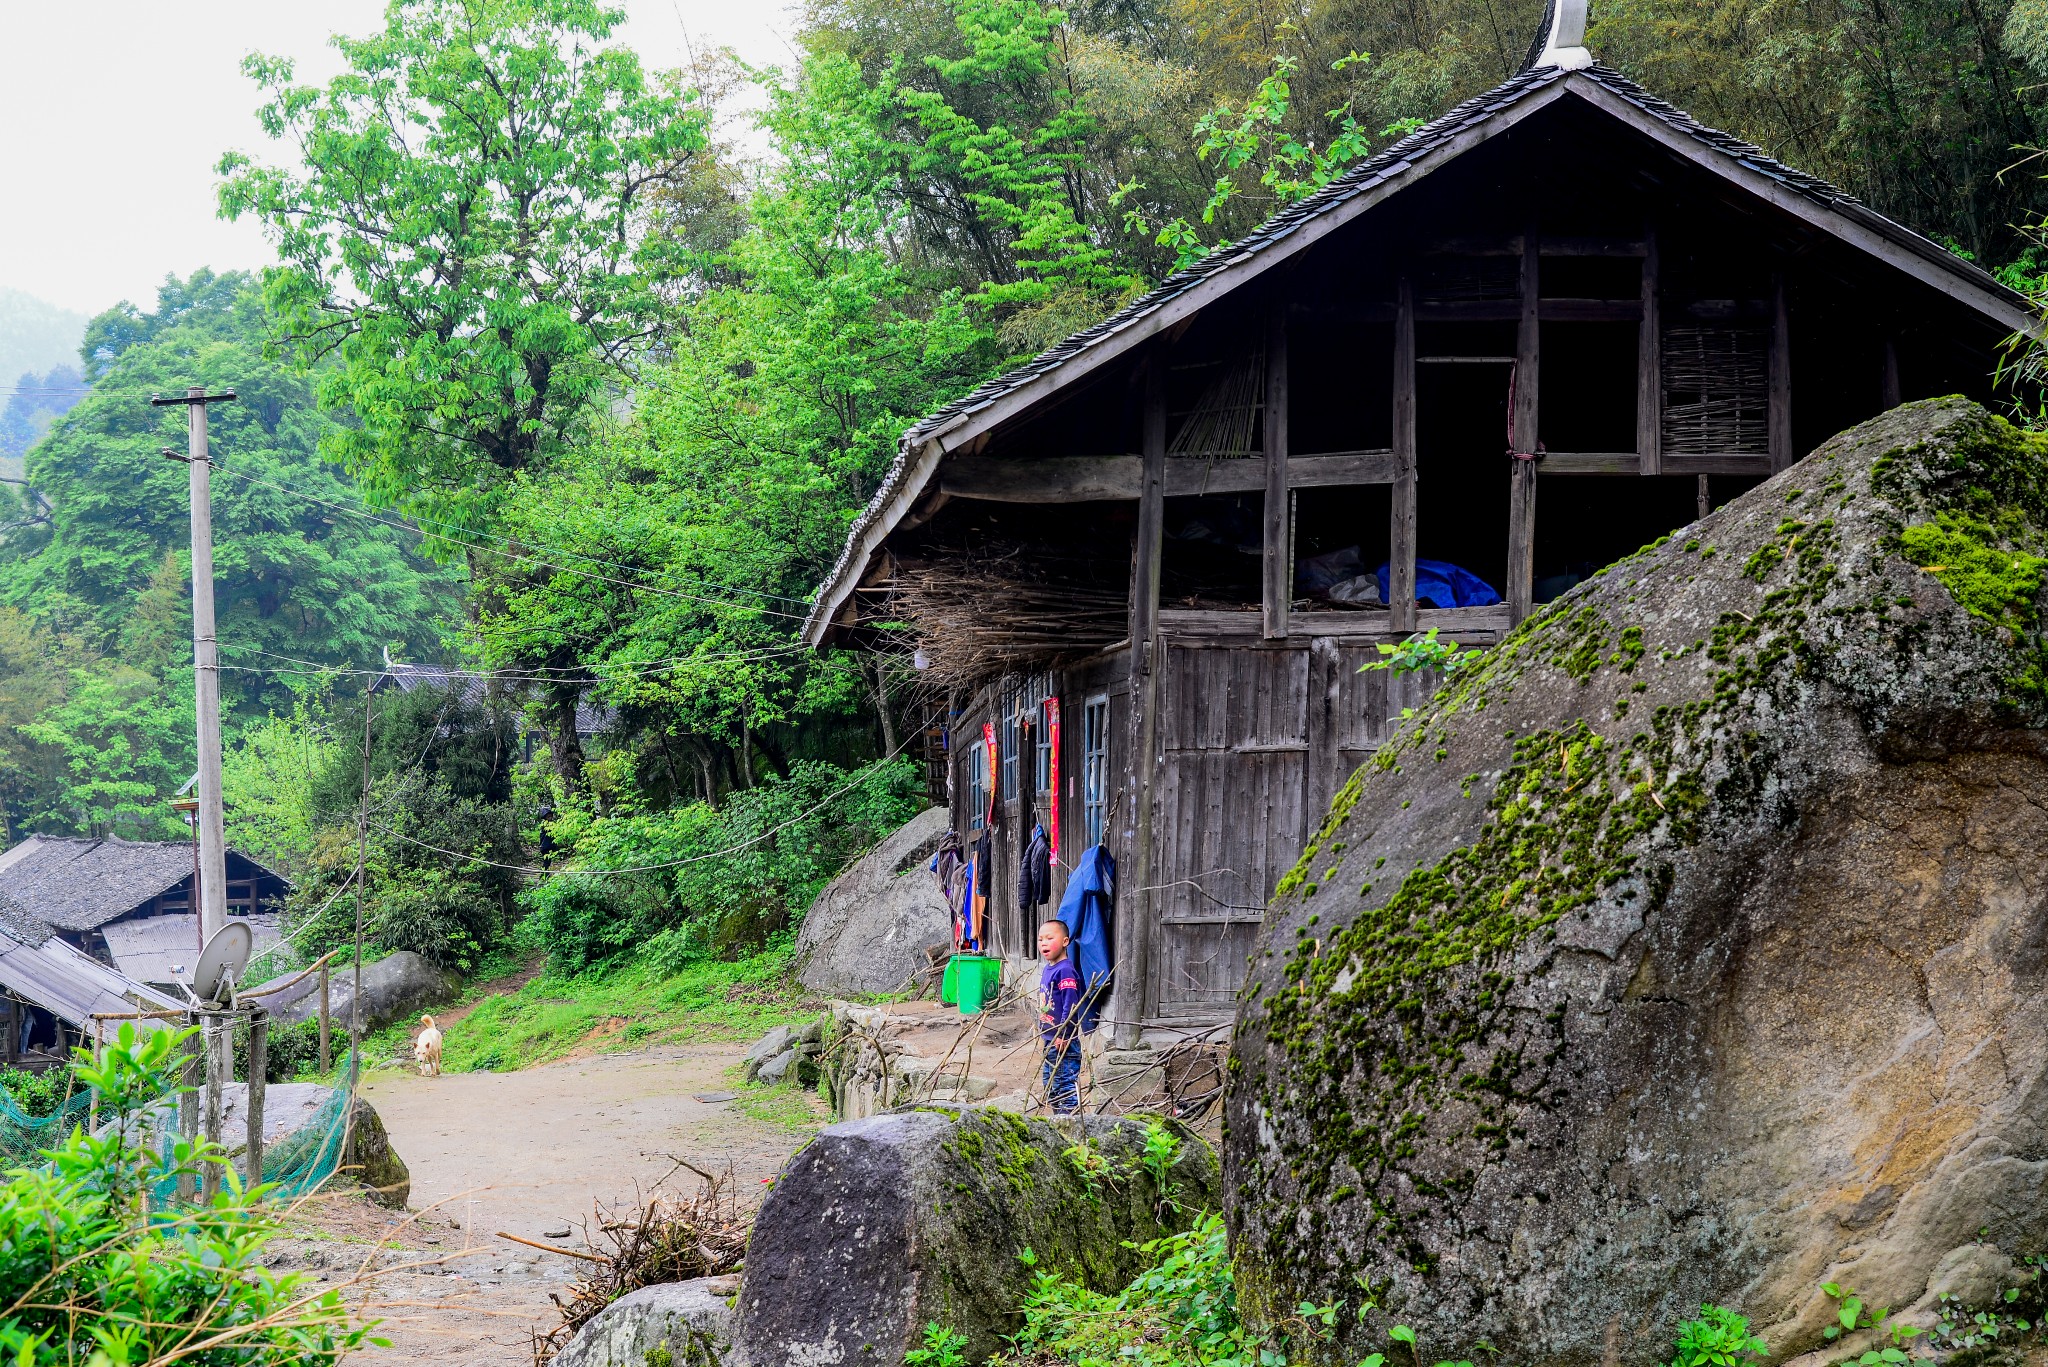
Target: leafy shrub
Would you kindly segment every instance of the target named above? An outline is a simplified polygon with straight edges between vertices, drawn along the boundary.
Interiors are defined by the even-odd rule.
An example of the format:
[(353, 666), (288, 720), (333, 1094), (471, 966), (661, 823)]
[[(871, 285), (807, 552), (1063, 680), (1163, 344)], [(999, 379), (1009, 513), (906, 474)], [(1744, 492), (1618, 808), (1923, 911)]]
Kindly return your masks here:
[[(924, 805), (914, 765), (900, 758), (849, 771), (807, 760), (793, 765), (789, 776), (728, 795), (722, 806), (694, 803), (646, 814), (625, 809), (604, 817), (585, 811), (568, 812), (554, 823), (555, 837), (571, 848), (572, 865), (591, 874), (556, 876), (523, 895), (530, 914), (523, 928), (558, 971), (574, 972), (630, 953), (643, 955), (666, 973), (702, 958), (733, 959), (756, 952), (789, 927), (846, 862), (904, 823)], [(606, 869), (644, 872), (599, 874)]]
[[(272, 1022), (267, 1037), (265, 1078), (268, 1083), (291, 1082), (301, 1074), (318, 1070), (318, 1020), (310, 1019), (296, 1024)], [(233, 1075), (239, 1078), (248, 1077), (248, 1030), (246, 1024), (238, 1024), (232, 1037)], [(333, 1046), (337, 1053), (346, 1049), (345, 1024), (341, 1044)]]
[(40, 1118), (53, 1114), (65, 1099), (69, 1087), (73, 1085), (70, 1074), (65, 1070), (52, 1068), (37, 1073), (11, 1068), (0, 1068), (0, 1086), (14, 1104), (31, 1117)]
[[(9, 1363), (90, 1363), (97, 1367), (176, 1361), (198, 1364), (261, 1363), (281, 1367), (331, 1365), (370, 1340), (367, 1326), (352, 1326), (339, 1288), (310, 1295), (299, 1274), (276, 1274), (263, 1265), (263, 1248), (279, 1227), (260, 1199), (242, 1190), (219, 1149), (179, 1140), (168, 1159), (143, 1140), (145, 1112), (175, 1091), (188, 1032), (163, 1030), (141, 1037), (126, 1023), (96, 1064), (83, 1049), (72, 1066), (78, 1086), (98, 1089), (101, 1116), (114, 1122), (95, 1137), (76, 1129), (51, 1152), (48, 1164), (12, 1171), (0, 1187), (0, 1294), (0, 1353)], [(151, 1214), (145, 1198), (154, 1185), (211, 1162), (222, 1165), (223, 1190), (211, 1205)]]
[(1747, 1318), (1725, 1308), (1710, 1304), (1702, 1304), (1699, 1316), (1681, 1325), (1676, 1336), (1674, 1360), (1670, 1367), (1745, 1367), (1754, 1359), (1760, 1359), (1769, 1353), (1763, 1339), (1751, 1334)]
[(1245, 1324), (1239, 1316), (1233, 1272), (1221, 1217), (1210, 1211), (1189, 1230), (1145, 1244), (1141, 1249), (1153, 1263), (1122, 1292), (1112, 1295), (1094, 1292), (1040, 1270), (1024, 1307), (1025, 1326), (1016, 1342), (1020, 1358), (1036, 1354), (1061, 1361), (1130, 1363), (1138, 1367), (1261, 1367), (1288, 1362), (1287, 1348), (1294, 1339), (1326, 1337), (1338, 1307), (1303, 1305), (1298, 1316), (1264, 1332)]

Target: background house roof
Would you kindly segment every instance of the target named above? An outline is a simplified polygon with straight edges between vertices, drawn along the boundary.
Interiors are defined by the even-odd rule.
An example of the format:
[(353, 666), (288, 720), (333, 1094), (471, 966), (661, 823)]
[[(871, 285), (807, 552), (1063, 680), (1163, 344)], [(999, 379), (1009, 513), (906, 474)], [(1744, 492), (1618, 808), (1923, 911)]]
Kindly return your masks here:
[[(132, 981), (60, 939), (4, 892), (0, 892), (0, 986), (19, 998), (47, 1010), (81, 1030), (90, 1031), (92, 1014), (176, 1009), (180, 1004), (168, 995)], [(159, 1027), (162, 1022), (135, 1022), (143, 1032)]]
[[(450, 669), (439, 666), (393, 662), (388, 665), (372, 686), (373, 693), (394, 686), (407, 694), (423, 686), (452, 689), (465, 705), (482, 707), (485, 700), (484, 680), (480, 672)], [(576, 725), (579, 736), (588, 737), (599, 735), (614, 723), (616, 715), (612, 708), (579, 698), (576, 715)]]
[(1836, 224), (1870, 233), (1917, 260), (1927, 273), (1947, 276), (1984, 311), (2010, 327), (2031, 326), (2032, 312), (2026, 300), (1980, 268), (1873, 210), (1833, 184), (1788, 165), (1730, 134), (1708, 127), (1612, 69), (1597, 63), (1577, 71), (1548, 66), (1531, 68), (1462, 104), (1356, 166), (1312, 195), (1281, 211), (1241, 239), (1218, 247), (1118, 312), (933, 412), (904, 432), (898, 454), (876, 493), (855, 523), (803, 626), (803, 640), (818, 645), (869, 553), (861, 546), (919, 469), (923, 447), (1001, 401), (1069, 367), (1075, 380), (1123, 348), (1105, 354), (1111, 341), (1135, 332), (1142, 338), (1167, 306), (1214, 280), (1247, 281), (1286, 255), (1304, 229), (1364, 195), (1409, 177), (1417, 162), (1451, 146), (1518, 104), (1549, 103), (1538, 96), (1575, 92), (1592, 105), (1631, 110), (1671, 142), (1705, 152), (1708, 165), (1729, 179), (1749, 173), (1819, 210)]
[[(174, 964), (191, 971), (199, 954), (197, 918), (190, 913), (150, 916), (103, 925), (100, 931), (120, 973), (135, 983), (173, 985), (179, 980), (169, 971)], [(281, 933), (278, 914), (270, 913), (228, 919), (247, 922), (253, 933), (252, 960), (280, 943)]]
[[(107, 838), (75, 838), (34, 835), (0, 856), (0, 891), (19, 911), (51, 928), (74, 932), (96, 929), (188, 879), (194, 870), (192, 842), (138, 842)], [(262, 873), (272, 872), (249, 860)]]

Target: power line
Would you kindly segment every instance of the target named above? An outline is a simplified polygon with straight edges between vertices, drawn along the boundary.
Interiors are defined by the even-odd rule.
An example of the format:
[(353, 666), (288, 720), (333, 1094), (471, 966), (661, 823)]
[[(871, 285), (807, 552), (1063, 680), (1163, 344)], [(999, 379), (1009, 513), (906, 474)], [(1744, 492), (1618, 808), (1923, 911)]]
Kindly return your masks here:
[[(509, 548), (520, 544), (517, 539), (488, 532), (467, 530), (421, 517), (409, 522), (381, 517), (358, 506), (342, 503), (294, 487), (222, 466), (222, 472), (254, 485), (273, 489), (371, 522), (469, 548), (489, 550), (474, 544), (478, 540), (496, 541)], [(550, 561), (527, 552), (503, 548), (492, 553), (565, 573), (580, 574), (622, 587), (671, 596), (714, 606), (738, 605), (642, 581), (622, 579)], [(724, 592), (744, 594), (807, 606), (810, 600), (768, 591), (706, 582), (708, 586)], [(550, 553), (628, 571), (633, 567), (574, 551), (541, 547)], [(755, 610), (794, 621), (805, 621), (806, 614), (763, 608)], [(454, 534), (426, 530), (428, 524), (453, 529)]]
[(595, 868), (555, 869), (501, 863), (463, 852), (432, 845), (374, 823), (375, 829), (392, 838), (425, 850), (478, 865), (512, 872), (550, 877), (578, 874), (587, 875), (615, 875), (662, 871), (731, 855), (761, 842), (814, 816), (840, 797), (870, 781), (877, 775), (879, 764), (900, 757), (908, 747), (911, 738), (907, 737), (897, 747), (863, 774), (824, 797), (818, 803), (783, 822), (727, 847), (667, 862), (622, 868)]

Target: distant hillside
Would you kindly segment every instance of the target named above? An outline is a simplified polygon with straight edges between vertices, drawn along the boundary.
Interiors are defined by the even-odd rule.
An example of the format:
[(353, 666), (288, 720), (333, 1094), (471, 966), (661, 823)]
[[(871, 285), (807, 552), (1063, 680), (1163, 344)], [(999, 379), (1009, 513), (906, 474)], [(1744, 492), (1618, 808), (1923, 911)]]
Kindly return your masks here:
[(78, 349), (88, 320), (85, 315), (58, 308), (21, 291), (0, 287), (0, 387), (12, 387), (23, 373), (43, 374), (61, 366), (78, 365)]

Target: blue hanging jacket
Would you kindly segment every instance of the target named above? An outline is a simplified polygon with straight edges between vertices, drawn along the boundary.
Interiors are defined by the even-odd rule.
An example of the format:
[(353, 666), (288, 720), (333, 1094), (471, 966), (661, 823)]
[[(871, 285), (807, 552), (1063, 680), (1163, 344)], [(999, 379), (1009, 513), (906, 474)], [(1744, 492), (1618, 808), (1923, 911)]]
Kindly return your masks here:
[[(1459, 565), (1419, 558), (1416, 562), (1415, 595), (1418, 601), (1426, 600), (1438, 608), (1489, 606), (1501, 603), (1502, 599), (1486, 581)], [(1375, 572), (1382, 603), (1390, 601), (1390, 565), (1383, 563)]]
[(1092, 1033), (1100, 1022), (1101, 1010), (1109, 994), (1113, 976), (1114, 936), (1115, 862), (1104, 846), (1096, 845), (1083, 853), (1068, 880), (1058, 915), (1070, 930), (1069, 954), (1079, 971), (1083, 985), (1081, 1032)]

